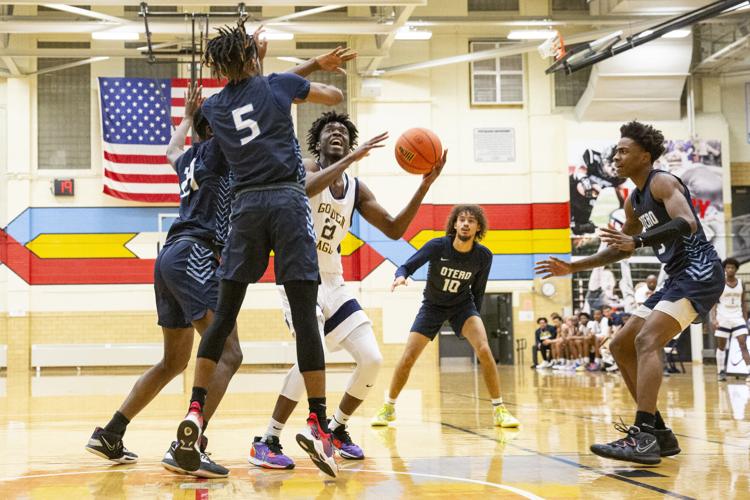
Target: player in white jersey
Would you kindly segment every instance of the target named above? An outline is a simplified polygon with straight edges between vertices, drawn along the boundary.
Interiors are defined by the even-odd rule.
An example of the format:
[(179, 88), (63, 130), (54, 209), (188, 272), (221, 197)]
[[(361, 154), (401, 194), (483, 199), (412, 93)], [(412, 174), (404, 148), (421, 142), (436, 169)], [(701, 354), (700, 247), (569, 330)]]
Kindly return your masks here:
[[(328, 111), (314, 122), (307, 136), (309, 150), (317, 159), (303, 161), (307, 170), (306, 188), (310, 201), (316, 238), (321, 281), (318, 294), (318, 317), (321, 334), (329, 351), (344, 349), (354, 358), (356, 365), (344, 395), (329, 424), (333, 444), (342, 458), (356, 460), (365, 458), (361, 448), (353, 443), (346, 429), (347, 420), (360, 405), (374, 384), (382, 359), (369, 319), (351, 291), (345, 284), (341, 256), (341, 245), (350, 227), (355, 209), (368, 222), (391, 239), (400, 239), (416, 215), (423, 199), (445, 164), (446, 152), (431, 173), (424, 175), (421, 184), (405, 208), (396, 216), (390, 215), (377, 201), (374, 195), (363, 182), (345, 172), (347, 168), (386, 138), (386, 134), (374, 138), (352, 152), (352, 148), (356, 144), (358, 132), (348, 115)], [(293, 460), (283, 454), (279, 439), (280, 433), (304, 391), (303, 381), (296, 364), (287, 375), (265, 435), (254, 439), (249, 458), (250, 463), (265, 468), (291, 469), (295, 466)], [(292, 325), (287, 298), (281, 289), (285, 321)]]
[[(728, 344), (733, 335), (737, 338), (745, 363), (750, 367), (750, 354), (747, 347), (748, 328), (747, 324), (748, 316), (747, 304), (744, 298), (744, 287), (742, 281), (736, 277), (740, 262), (733, 258), (727, 258), (723, 263), (726, 279), (725, 287), (718, 303), (712, 312), (713, 322), (717, 344), (716, 354), (718, 377), (719, 381), (726, 381), (726, 359)], [(750, 375), (746, 381), (750, 384)]]

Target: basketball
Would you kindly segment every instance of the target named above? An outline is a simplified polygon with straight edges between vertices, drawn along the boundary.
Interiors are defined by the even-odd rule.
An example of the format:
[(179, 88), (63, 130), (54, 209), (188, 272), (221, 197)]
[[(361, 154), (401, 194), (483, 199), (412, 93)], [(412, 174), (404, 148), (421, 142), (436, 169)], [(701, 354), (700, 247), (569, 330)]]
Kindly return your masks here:
[(442, 145), (440, 139), (430, 130), (423, 128), (412, 128), (403, 133), (398, 139), (395, 146), (395, 154), (397, 161), (402, 168), (406, 171), (413, 174), (424, 174), (430, 172), (434, 166), (440, 159), (442, 155)]

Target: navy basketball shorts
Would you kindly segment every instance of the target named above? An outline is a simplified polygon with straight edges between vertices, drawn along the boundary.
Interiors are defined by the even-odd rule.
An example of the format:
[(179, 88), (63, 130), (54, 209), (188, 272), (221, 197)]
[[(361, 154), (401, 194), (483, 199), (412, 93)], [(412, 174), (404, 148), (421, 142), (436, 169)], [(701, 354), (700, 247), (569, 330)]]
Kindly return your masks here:
[(309, 201), (302, 187), (273, 186), (257, 190), (240, 191), (233, 203), (229, 237), (222, 255), (222, 262), (218, 272), (219, 278), (246, 283), (255, 283), (262, 277), (268, 266), (270, 251), (274, 251), (274, 269), (277, 284), (298, 280), (319, 281), (319, 273), (314, 231)]
[(443, 307), (432, 304), (424, 300), (412, 326), (410, 331), (419, 333), (433, 340), (439, 331), (445, 321), (449, 321), (454, 332), (457, 336), (461, 336), (461, 331), (466, 320), (473, 316), (481, 317), (474, 303), (470, 301), (457, 306), (449, 307)]
[(682, 272), (666, 280), (662, 288), (658, 290), (648, 298), (644, 304), (634, 311), (633, 315), (646, 319), (653, 310), (659, 310), (675, 319), (683, 330), (698, 318), (707, 316), (715, 304), (717, 304), (725, 286), (725, 276), (721, 263), (716, 260), (709, 276), (701, 280), (694, 280), (687, 272)]
[(182, 240), (170, 244), (162, 249), (157, 258), (154, 271), (154, 286), (159, 326), (167, 328), (185, 328), (191, 326), (192, 321), (203, 318), (208, 310), (215, 311), (218, 298), (218, 287), (219, 283), (216, 273), (218, 261), (213, 251), (206, 245), (191, 241)]

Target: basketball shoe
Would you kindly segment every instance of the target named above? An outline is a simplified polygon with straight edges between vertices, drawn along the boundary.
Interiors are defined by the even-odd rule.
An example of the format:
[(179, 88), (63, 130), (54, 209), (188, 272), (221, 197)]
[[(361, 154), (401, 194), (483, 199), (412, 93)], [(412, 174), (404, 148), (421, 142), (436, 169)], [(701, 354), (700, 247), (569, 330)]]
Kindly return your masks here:
[(334, 457), (334, 449), (331, 440), (331, 436), (322, 429), (316, 413), (310, 413), (307, 420), (307, 426), (303, 431), (297, 434), (296, 440), (299, 445), (310, 457), (313, 462), (321, 471), (330, 476), (336, 478), (338, 470)]
[(264, 438), (256, 436), (253, 441), (248, 459), (249, 463), (263, 468), (280, 469), (293, 469), (295, 465), (294, 461), (289, 457), (283, 454), (280, 442), (278, 436), (268, 436)]
[(200, 465), (197, 470), (190, 472), (181, 468), (174, 458), (174, 453), (179, 445), (177, 441), (173, 441), (170, 447), (165, 454), (161, 462), (163, 467), (168, 470), (180, 474), (189, 474), (198, 477), (210, 479), (227, 477), (229, 474), (229, 470), (213, 461), (203, 449), (200, 452)]
[(660, 450), (660, 456), (664, 457), (676, 455), (681, 452), (678, 441), (672, 430), (668, 428), (666, 429), (655, 429), (654, 432), (658, 442)]
[(91, 436), (85, 448), (88, 452), (120, 464), (136, 463), (139, 457), (125, 448), (121, 437), (117, 434), (109, 432), (102, 428), (97, 427)]
[(661, 463), (659, 442), (656, 436), (650, 432), (645, 432), (635, 425), (628, 427), (621, 423), (615, 423), (615, 429), (621, 432), (627, 433), (625, 437), (607, 444), (597, 444), (591, 445), (590, 450), (595, 454), (601, 457), (610, 459), (626, 461), (647, 465), (655, 465)]
[(353, 443), (351, 438), (344, 424), (339, 426), (331, 432), (332, 443), (342, 458), (353, 460), (361, 460), (365, 458), (363, 451), (359, 446)]
[(371, 422), (371, 426), (388, 426), (389, 422), (393, 422), (396, 418), (395, 411), (395, 406), (385, 402), (378, 412), (373, 418)]
[(520, 422), (505, 408), (503, 404), (494, 407), (493, 413), (494, 425), (504, 428), (516, 428), (520, 426)]
[(188, 412), (184, 420), (179, 424), (177, 432), (177, 440), (178, 444), (173, 453), (174, 458), (180, 468), (188, 472), (196, 471), (200, 466), (201, 462), (200, 451), (196, 445), (200, 440), (203, 424), (202, 411), (199, 402), (192, 402)]

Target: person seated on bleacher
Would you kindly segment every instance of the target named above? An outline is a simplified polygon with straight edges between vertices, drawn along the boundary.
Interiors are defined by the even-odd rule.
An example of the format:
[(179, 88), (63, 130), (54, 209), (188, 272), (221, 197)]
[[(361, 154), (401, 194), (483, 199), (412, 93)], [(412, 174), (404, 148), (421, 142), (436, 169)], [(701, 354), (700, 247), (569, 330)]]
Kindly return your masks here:
[[(538, 327), (535, 332), (535, 342), (532, 348), (532, 368), (538, 367), (543, 368), (550, 366), (550, 360), (551, 342), (556, 336), (556, 329), (548, 324), (547, 318), (541, 317), (537, 319)], [(542, 365), (538, 365), (538, 354), (541, 350), (543, 361)]]

